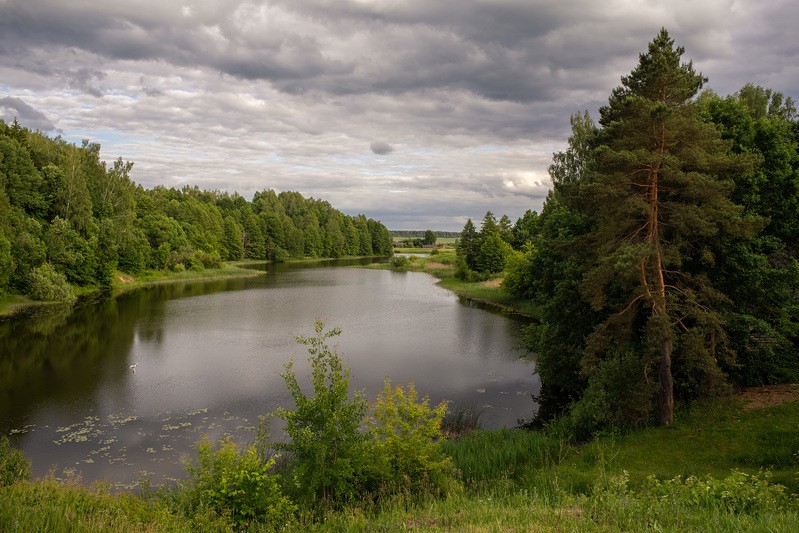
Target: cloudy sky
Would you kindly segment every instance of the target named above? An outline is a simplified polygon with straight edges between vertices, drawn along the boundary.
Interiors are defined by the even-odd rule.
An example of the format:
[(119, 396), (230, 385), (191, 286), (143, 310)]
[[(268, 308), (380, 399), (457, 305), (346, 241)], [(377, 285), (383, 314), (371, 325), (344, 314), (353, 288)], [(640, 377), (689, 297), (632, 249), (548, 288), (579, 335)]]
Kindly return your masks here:
[(729, 94), (751, 81), (799, 98), (799, 3), (794, 0), (573, 0), (274, 0), (266, 1), (212, 0), (0, 0), (0, 117), (76, 142), (84, 138), (101, 143), (103, 159), (134, 160), (133, 179), (147, 187), (194, 185), (252, 196), (259, 189), (293, 190), (330, 201), (339, 210), (380, 219), (391, 229), (459, 230), (467, 218), (480, 219), (487, 209), (516, 219), (527, 209), (539, 209), (550, 185), (547, 170), (553, 152), (564, 148), (571, 114), (586, 109), (594, 114), (662, 25), (667, 28), (717, 93)]

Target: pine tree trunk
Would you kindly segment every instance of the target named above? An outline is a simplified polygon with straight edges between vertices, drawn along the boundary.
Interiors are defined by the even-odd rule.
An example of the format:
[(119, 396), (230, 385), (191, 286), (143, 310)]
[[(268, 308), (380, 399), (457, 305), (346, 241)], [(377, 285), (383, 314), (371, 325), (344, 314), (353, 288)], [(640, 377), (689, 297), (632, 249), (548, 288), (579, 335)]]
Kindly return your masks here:
[(670, 425), (673, 421), (674, 400), (673, 395), (673, 380), (671, 368), (671, 359), (673, 348), (673, 341), (669, 329), (667, 310), (666, 287), (662, 257), (659, 212), (660, 203), (659, 192), (659, 175), (666, 147), (666, 130), (662, 121), (659, 126), (660, 132), (658, 150), (658, 160), (649, 174), (650, 214), (648, 239), (653, 251), (653, 262), (652, 269), (654, 290), (653, 299), (653, 315), (660, 329), (658, 378), (659, 383), (658, 398), (659, 421), (662, 426)]
[(660, 425), (665, 426), (670, 425), (673, 421), (674, 404), (673, 389), (673, 381), (671, 367), (671, 359), (673, 344), (672, 340), (666, 331), (661, 343), (660, 350), (659, 372), (658, 370), (659, 380), (658, 402), (659, 420)]

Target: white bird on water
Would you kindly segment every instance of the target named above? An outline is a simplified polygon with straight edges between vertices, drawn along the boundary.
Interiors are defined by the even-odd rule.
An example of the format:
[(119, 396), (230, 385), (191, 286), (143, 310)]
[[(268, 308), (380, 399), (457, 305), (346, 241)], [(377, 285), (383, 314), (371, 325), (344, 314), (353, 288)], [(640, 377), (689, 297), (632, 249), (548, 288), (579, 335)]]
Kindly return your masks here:
[(139, 363), (137, 363), (129, 365), (131, 366), (128, 367), (135, 373), (136, 368), (138, 364)]

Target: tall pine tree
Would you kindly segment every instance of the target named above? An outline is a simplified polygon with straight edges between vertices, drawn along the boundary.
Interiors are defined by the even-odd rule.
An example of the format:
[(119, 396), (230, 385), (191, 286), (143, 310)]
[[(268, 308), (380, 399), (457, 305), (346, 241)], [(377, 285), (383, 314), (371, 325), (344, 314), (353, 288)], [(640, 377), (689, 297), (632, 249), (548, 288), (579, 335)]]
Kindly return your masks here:
[(703, 388), (723, 381), (717, 364), (724, 337), (720, 316), (712, 310), (725, 298), (710, 285), (704, 272), (715, 262), (709, 242), (721, 233), (743, 231), (752, 225), (742, 224), (741, 209), (729, 200), (732, 184), (728, 174), (741, 167), (713, 126), (703, 122), (694, 97), (707, 80), (688, 63), (680, 63), (684, 49), (676, 46), (666, 30), (662, 29), (639, 59), (639, 64), (612, 93), (608, 105), (600, 109), (600, 142), (597, 172), (588, 208), (596, 212), (597, 226), (593, 236), (595, 262), (586, 279), (585, 294), (595, 308), (609, 312), (609, 318), (597, 327), (589, 338), (584, 365), (594, 367), (615, 348), (623, 344), (644, 356), (642, 368), (657, 367), (658, 422), (666, 426), (673, 421), (674, 401), (673, 358), (691, 367), (704, 378)]

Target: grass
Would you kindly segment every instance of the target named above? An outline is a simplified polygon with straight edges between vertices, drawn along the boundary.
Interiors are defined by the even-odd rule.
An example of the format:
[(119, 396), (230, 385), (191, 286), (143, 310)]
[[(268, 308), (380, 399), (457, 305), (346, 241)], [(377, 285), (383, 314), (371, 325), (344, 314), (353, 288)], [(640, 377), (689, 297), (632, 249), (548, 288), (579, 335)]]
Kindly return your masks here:
[[(225, 278), (248, 277), (264, 275), (264, 271), (249, 269), (244, 266), (254, 261), (241, 261), (239, 262), (224, 263), (221, 268), (213, 269), (173, 271), (163, 270), (149, 270), (139, 274), (132, 275), (117, 271), (113, 275), (111, 286), (113, 292), (120, 293), (146, 286), (166, 283), (204, 281)], [(63, 302), (48, 302), (36, 301), (21, 295), (0, 294), (0, 316), (12, 315), (26, 308), (58, 304)], [(74, 287), (76, 296), (84, 296), (99, 292), (99, 288), (95, 286)]]
[(173, 531), (192, 531), (191, 522), (176, 515), (165, 505), (159, 502), (146, 500), (130, 493), (112, 494), (100, 484), (85, 488), (76, 482), (61, 483), (50, 478), (34, 482), (23, 482), (7, 487), (0, 488), (0, 528), (6, 532), (55, 532), (78, 531), (84, 532)]
[(466, 282), (458, 279), (453, 276), (442, 277), (439, 285), (453, 292), (459, 296), (497, 308), (532, 318), (538, 318), (540, 311), (532, 301), (520, 299), (503, 291), (499, 285), (500, 279), (478, 282)]
[[(516, 429), (478, 430), (445, 442), (445, 449), (462, 475), (462, 487), (441, 498), (407, 495), (376, 502), (351, 502), (317, 520), (302, 512), (288, 530), (297, 531), (537, 531), (799, 531), (799, 401), (747, 412), (734, 402), (699, 406), (679, 414), (673, 427), (656, 427), (625, 435), (606, 435), (582, 445), (570, 445), (549, 434)], [(170, 499), (129, 493), (111, 494), (102, 484), (87, 488), (70, 481), (61, 483), (49, 478), (34, 482), (20, 482), (0, 489), (0, 531), (210, 531), (231, 530), (227, 520), (207, 513), (186, 518), (170, 506)]]
[(480, 420), (483, 414), (482, 410), (469, 406), (457, 406), (448, 410), (443, 419), (441, 426), (443, 434), (450, 438), (457, 438), (462, 437), (475, 430), (479, 429), (481, 424)]
[[(448, 441), (444, 447), (462, 474), (465, 490), (438, 500), (388, 502), (372, 515), (355, 506), (307, 529), (321, 531), (390, 531), (408, 529), (431, 531), (628, 531), (649, 530), (684, 531), (799, 531), (799, 442), (799, 402), (794, 401), (778, 407), (744, 412), (739, 405), (727, 404), (706, 405), (681, 414), (676, 424), (667, 428), (652, 428), (626, 435), (601, 437), (584, 445), (570, 445), (544, 433), (510, 429), (472, 432), (462, 438)], [(785, 492), (772, 483), (786, 485)]]
[(409, 247), (398, 247), (393, 249), (395, 253), (404, 254), (430, 254), (432, 249), (421, 248)]
[(112, 281), (112, 287), (114, 291), (120, 292), (151, 285), (176, 282), (187, 282), (211, 280), (223, 278), (250, 277), (264, 275), (264, 271), (245, 268), (244, 264), (252, 264), (252, 261), (242, 261), (244, 262), (226, 263), (220, 268), (196, 270), (171, 271), (151, 270), (135, 275), (131, 275), (120, 272), (116, 272)]
[(12, 315), (18, 311), (31, 306), (42, 305), (42, 303), (34, 301), (27, 297), (19, 295), (0, 294), (0, 316)]

